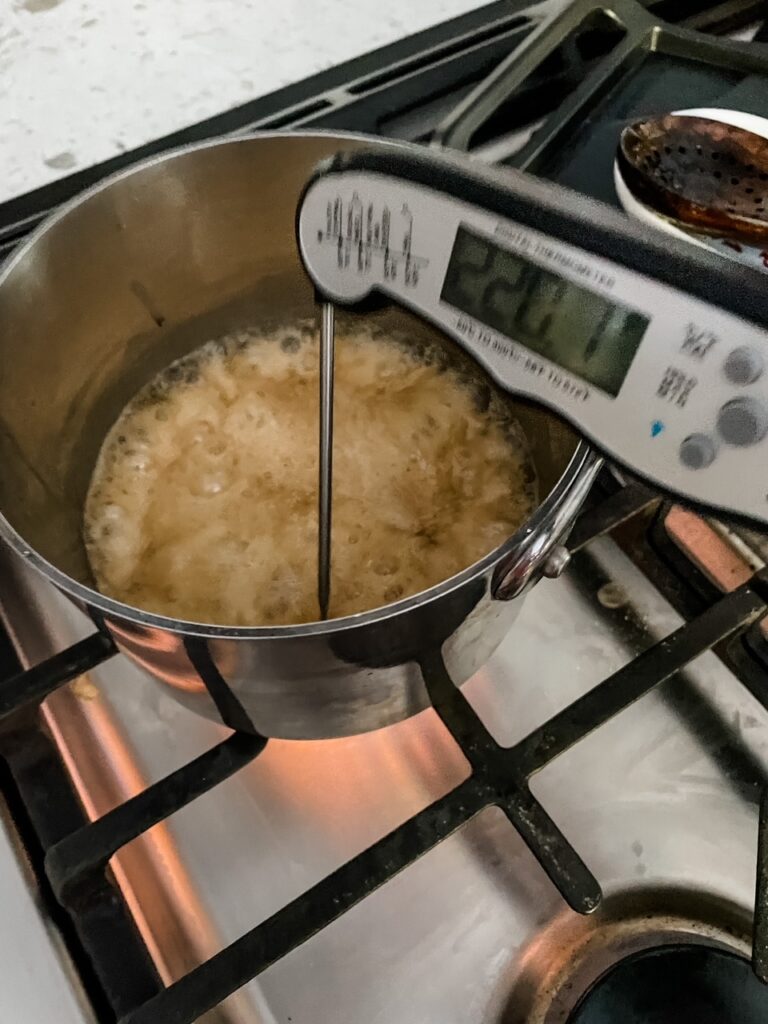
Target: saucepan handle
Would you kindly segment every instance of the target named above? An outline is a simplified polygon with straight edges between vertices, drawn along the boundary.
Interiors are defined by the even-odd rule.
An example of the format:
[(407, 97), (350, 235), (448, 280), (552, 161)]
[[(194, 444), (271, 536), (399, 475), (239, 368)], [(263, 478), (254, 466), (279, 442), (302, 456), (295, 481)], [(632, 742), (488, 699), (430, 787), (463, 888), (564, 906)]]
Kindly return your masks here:
[(491, 583), (491, 594), (494, 599), (506, 601), (518, 596), (530, 585), (542, 576), (558, 577), (567, 564), (570, 556), (564, 544), (580, 510), (605, 460), (584, 442), (577, 450), (559, 483), (520, 531), (519, 540), (506, 555), (501, 558), (494, 571)]

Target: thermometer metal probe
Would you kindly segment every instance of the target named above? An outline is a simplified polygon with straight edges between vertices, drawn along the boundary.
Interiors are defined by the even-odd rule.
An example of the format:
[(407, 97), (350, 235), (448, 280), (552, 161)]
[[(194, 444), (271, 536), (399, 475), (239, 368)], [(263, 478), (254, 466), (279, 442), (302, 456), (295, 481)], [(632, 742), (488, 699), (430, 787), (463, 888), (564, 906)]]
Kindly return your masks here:
[(320, 350), (320, 427), (319, 431), (318, 544), (318, 602), (322, 620), (328, 619), (331, 583), (332, 478), (333, 446), (333, 410), (335, 335), (334, 306), (325, 301), (321, 306)]

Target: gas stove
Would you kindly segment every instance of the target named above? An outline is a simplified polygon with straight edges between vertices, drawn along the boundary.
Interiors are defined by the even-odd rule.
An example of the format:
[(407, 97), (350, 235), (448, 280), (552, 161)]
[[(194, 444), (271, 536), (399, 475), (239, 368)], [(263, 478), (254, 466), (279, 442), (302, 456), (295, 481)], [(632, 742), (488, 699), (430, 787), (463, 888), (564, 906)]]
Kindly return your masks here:
[[(768, 609), (766, 539), (663, 502), (644, 486), (606, 470), (570, 539), (571, 561), (563, 577), (536, 585), (497, 655), (459, 692), (435, 653), (425, 652), (421, 665), (434, 707), (400, 724), (358, 737), (316, 742), (274, 741), (228, 731), (189, 713), (114, 649), (85, 616), (4, 550), (0, 550), (0, 677), (3, 822), (0, 886), (6, 908), (2, 1004), (9, 1019), (188, 1024), (451, 1022), (530, 1024), (680, 1021), (686, 1007), (699, 1024), (768, 1020), (768, 800), (760, 801), (768, 785), (768, 649), (762, 619)], [(765, 14), (760, 3), (621, 3), (612, 6), (499, 3), (6, 204), (0, 211), (0, 240), (7, 251), (60, 202), (113, 169), (184, 141), (269, 127), (344, 128), (470, 149), (481, 158), (513, 163), (613, 202), (611, 168), (618, 131), (633, 116), (686, 105), (761, 106), (768, 88), (768, 47), (729, 39)], [(662, 13), (685, 22), (661, 25)]]

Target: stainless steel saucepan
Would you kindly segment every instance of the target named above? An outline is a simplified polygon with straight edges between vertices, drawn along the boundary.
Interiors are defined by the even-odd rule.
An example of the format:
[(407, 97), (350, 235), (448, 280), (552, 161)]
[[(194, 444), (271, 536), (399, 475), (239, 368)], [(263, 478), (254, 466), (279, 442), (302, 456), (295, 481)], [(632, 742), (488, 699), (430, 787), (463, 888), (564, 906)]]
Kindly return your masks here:
[[(83, 499), (101, 442), (126, 402), (163, 367), (205, 341), (244, 324), (275, 324), (315, 315), (313, 292), (300, 263), (295, 240), (295, 215), (300, 192), (318, 161), (341, 149), (377, 144), (369, 138), (325, 134), (279, 133), (211, 143), (175, 152), (113, 177), (65, 207), (40, 228), (0, 271), (0, 537), (111, 633), (121, 650), (173, 689), (179, 700), (201, 713), (269, 736), (314, 738), (352, 734), (391, 724), (424, 708), (428, 699), (415, 660), (424, 649), (441, 647), (451, 677), (461, 685), (488, 659), (514, 620), (521, 601), (510, 600), (541, 575), (553, 550), (565, 537), (600, 465), (598, 457), (546, 411), (520, 405), (519, 418), (531, 441), (543, 500), (526, 525), (495, 552), (441, 585), (382, 609), (326, 622), (274, 628), (231, 628), (181, 621), (147, 613), (100, 595), (93, 587), (82, 538)], [(380, 314), (392, 329), (435, 340), (435, 331), (399, 310)]]

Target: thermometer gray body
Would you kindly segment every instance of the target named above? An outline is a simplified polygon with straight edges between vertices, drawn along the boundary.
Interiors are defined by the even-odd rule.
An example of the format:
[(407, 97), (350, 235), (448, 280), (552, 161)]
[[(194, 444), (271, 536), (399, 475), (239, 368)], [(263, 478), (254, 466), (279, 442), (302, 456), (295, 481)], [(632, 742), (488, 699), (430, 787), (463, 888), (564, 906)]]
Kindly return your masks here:
[(297, 216), (298, 239), (305, 267), (321, 293), (338, 303), (356, 304), (375, 290), (416, 311), (459, 342), (506, 390), (545, 404), (569, 420), (601, 450), (656, 485), (699, 506), (729, 512), (758, 523), (768, 524), (768, 334), (762, 318), (768, 309), (765, 280), (739, 268), (737, 278), (723, 260), (650, 238), (611, 210), (545, 183), (406, 151), (399, 157), (380, 158), (375, 152), (346, 155), (320, 171), (307, 188)]

